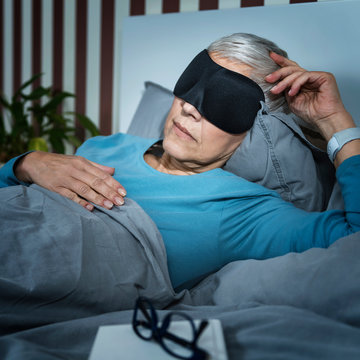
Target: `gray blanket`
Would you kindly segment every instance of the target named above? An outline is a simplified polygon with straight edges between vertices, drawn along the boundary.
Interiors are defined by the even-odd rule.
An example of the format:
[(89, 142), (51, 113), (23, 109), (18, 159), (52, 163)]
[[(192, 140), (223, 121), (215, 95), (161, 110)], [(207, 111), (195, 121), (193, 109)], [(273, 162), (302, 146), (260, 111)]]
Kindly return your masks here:
[(195, 317), (219, 318), (222, 322), (229, 359), (360, 359), (360, 261), (360, 233), (339, 240), (328, 249), (312, 249), (300, 254), (291, 254), (263, 261), (250, 260), (233, 262), (209, 277), (193, 288), (176, 294), (171, 286), (166, 264), (166, 253), (158, 230), (146, 213), (133, 201), (126, 199), (126, 205), (109, 211), (98, 207), (91, 214), (69, 200), (36, 186), (28, 187), (17, 186), (0, 190), (0, 357), (6, 359), (87, 359), (98, 327), (105, 324), (130, 323), (132, 314), (131, 310), (138, 295), (145, 295), (153, 300), (161, 316), (174, 309), (185, 312)]
[(131, 309), (137, 296), (145, 294), (153, 299), (158, 306), (163, 306), (173, 299), (174, 293), (171, 287), (166, 265), (166, 252), (159, 233), (155, 225), (142, 209), (134, 202), (127, 198), (125, 207), (117, 207), (111, 211), (98, 207), (92, 213), (59, 195), (46, 190), (36, 185), (29, 187), (17, 186), (0, 189), (0, 232), (1, 236), (0, 255), (0, 334), (23, 330), (46, 324), (119, 310)]

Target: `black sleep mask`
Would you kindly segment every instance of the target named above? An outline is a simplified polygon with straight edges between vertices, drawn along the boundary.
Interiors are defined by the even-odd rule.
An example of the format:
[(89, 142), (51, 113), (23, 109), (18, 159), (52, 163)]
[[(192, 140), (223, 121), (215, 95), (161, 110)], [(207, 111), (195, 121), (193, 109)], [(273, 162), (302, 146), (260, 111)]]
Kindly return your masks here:
[(199, 112), (204, 117), (215, 126), (226, 132), (233, 134), (240, 134), (250, 129), (261, 106), (260, 102), (265, 100), (264, 94), (260, 86), (246, 76), (227, 69), (214, 62), (210, 57), (207, 50), (203, 50), (191, 62), (180, 77), (176, 84), (173, 92), (175, 96), (193, 105)]

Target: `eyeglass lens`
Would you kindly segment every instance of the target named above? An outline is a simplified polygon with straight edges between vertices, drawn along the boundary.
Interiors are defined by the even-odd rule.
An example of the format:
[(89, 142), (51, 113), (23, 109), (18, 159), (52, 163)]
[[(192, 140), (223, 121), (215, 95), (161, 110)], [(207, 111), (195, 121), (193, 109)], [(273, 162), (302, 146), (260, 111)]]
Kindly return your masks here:
[[(195, 336), (194, 328), (191, 322), (185, 317), (181, 316), (181, 314), (172, 314), (171, 319), (169, 326), (166, 331), (168, 335), (163, 336), (162, 339), (163, 344), (169, 352), (177, 356), (184, 358), (191, 358), (193, 353), (193, 348), (192, 344)], [(176, 336), (171, 336), (173, 334)]]

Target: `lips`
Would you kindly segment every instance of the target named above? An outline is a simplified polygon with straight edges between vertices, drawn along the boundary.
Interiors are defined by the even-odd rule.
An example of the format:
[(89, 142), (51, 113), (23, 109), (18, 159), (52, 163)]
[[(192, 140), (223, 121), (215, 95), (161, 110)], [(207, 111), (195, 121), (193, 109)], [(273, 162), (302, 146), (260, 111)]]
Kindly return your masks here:
[(196, 141), (196, 140), (187, 129), (178, 123), (179, 122), (174, 121), (174, 125), (177, 129), (178, 130), (182, 133), (194, 140)]

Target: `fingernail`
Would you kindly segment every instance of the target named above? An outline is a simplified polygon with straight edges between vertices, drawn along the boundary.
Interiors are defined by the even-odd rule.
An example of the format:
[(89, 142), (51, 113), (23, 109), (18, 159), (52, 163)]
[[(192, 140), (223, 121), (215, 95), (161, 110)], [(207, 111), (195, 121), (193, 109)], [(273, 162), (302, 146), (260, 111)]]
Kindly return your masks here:
[(113, 203), (108, 200), (105, 200), (104, 203), (105, 207), (108, 207), (106, 208), (111, 209), (113, 207)]
[(124, 204), (124, 200), (122, 198), (118, 197), (116, 197), (115, 200), (116, 204), (120, 206)]
[(89, 204), (87, 204), (86, 207), (87, 210), (92, 211), (93, 210), (93, 206)]
[(124, 197), (125, 195), (126, 197), (126, 192), (122, 189), (118, 189), (119, 194)]

